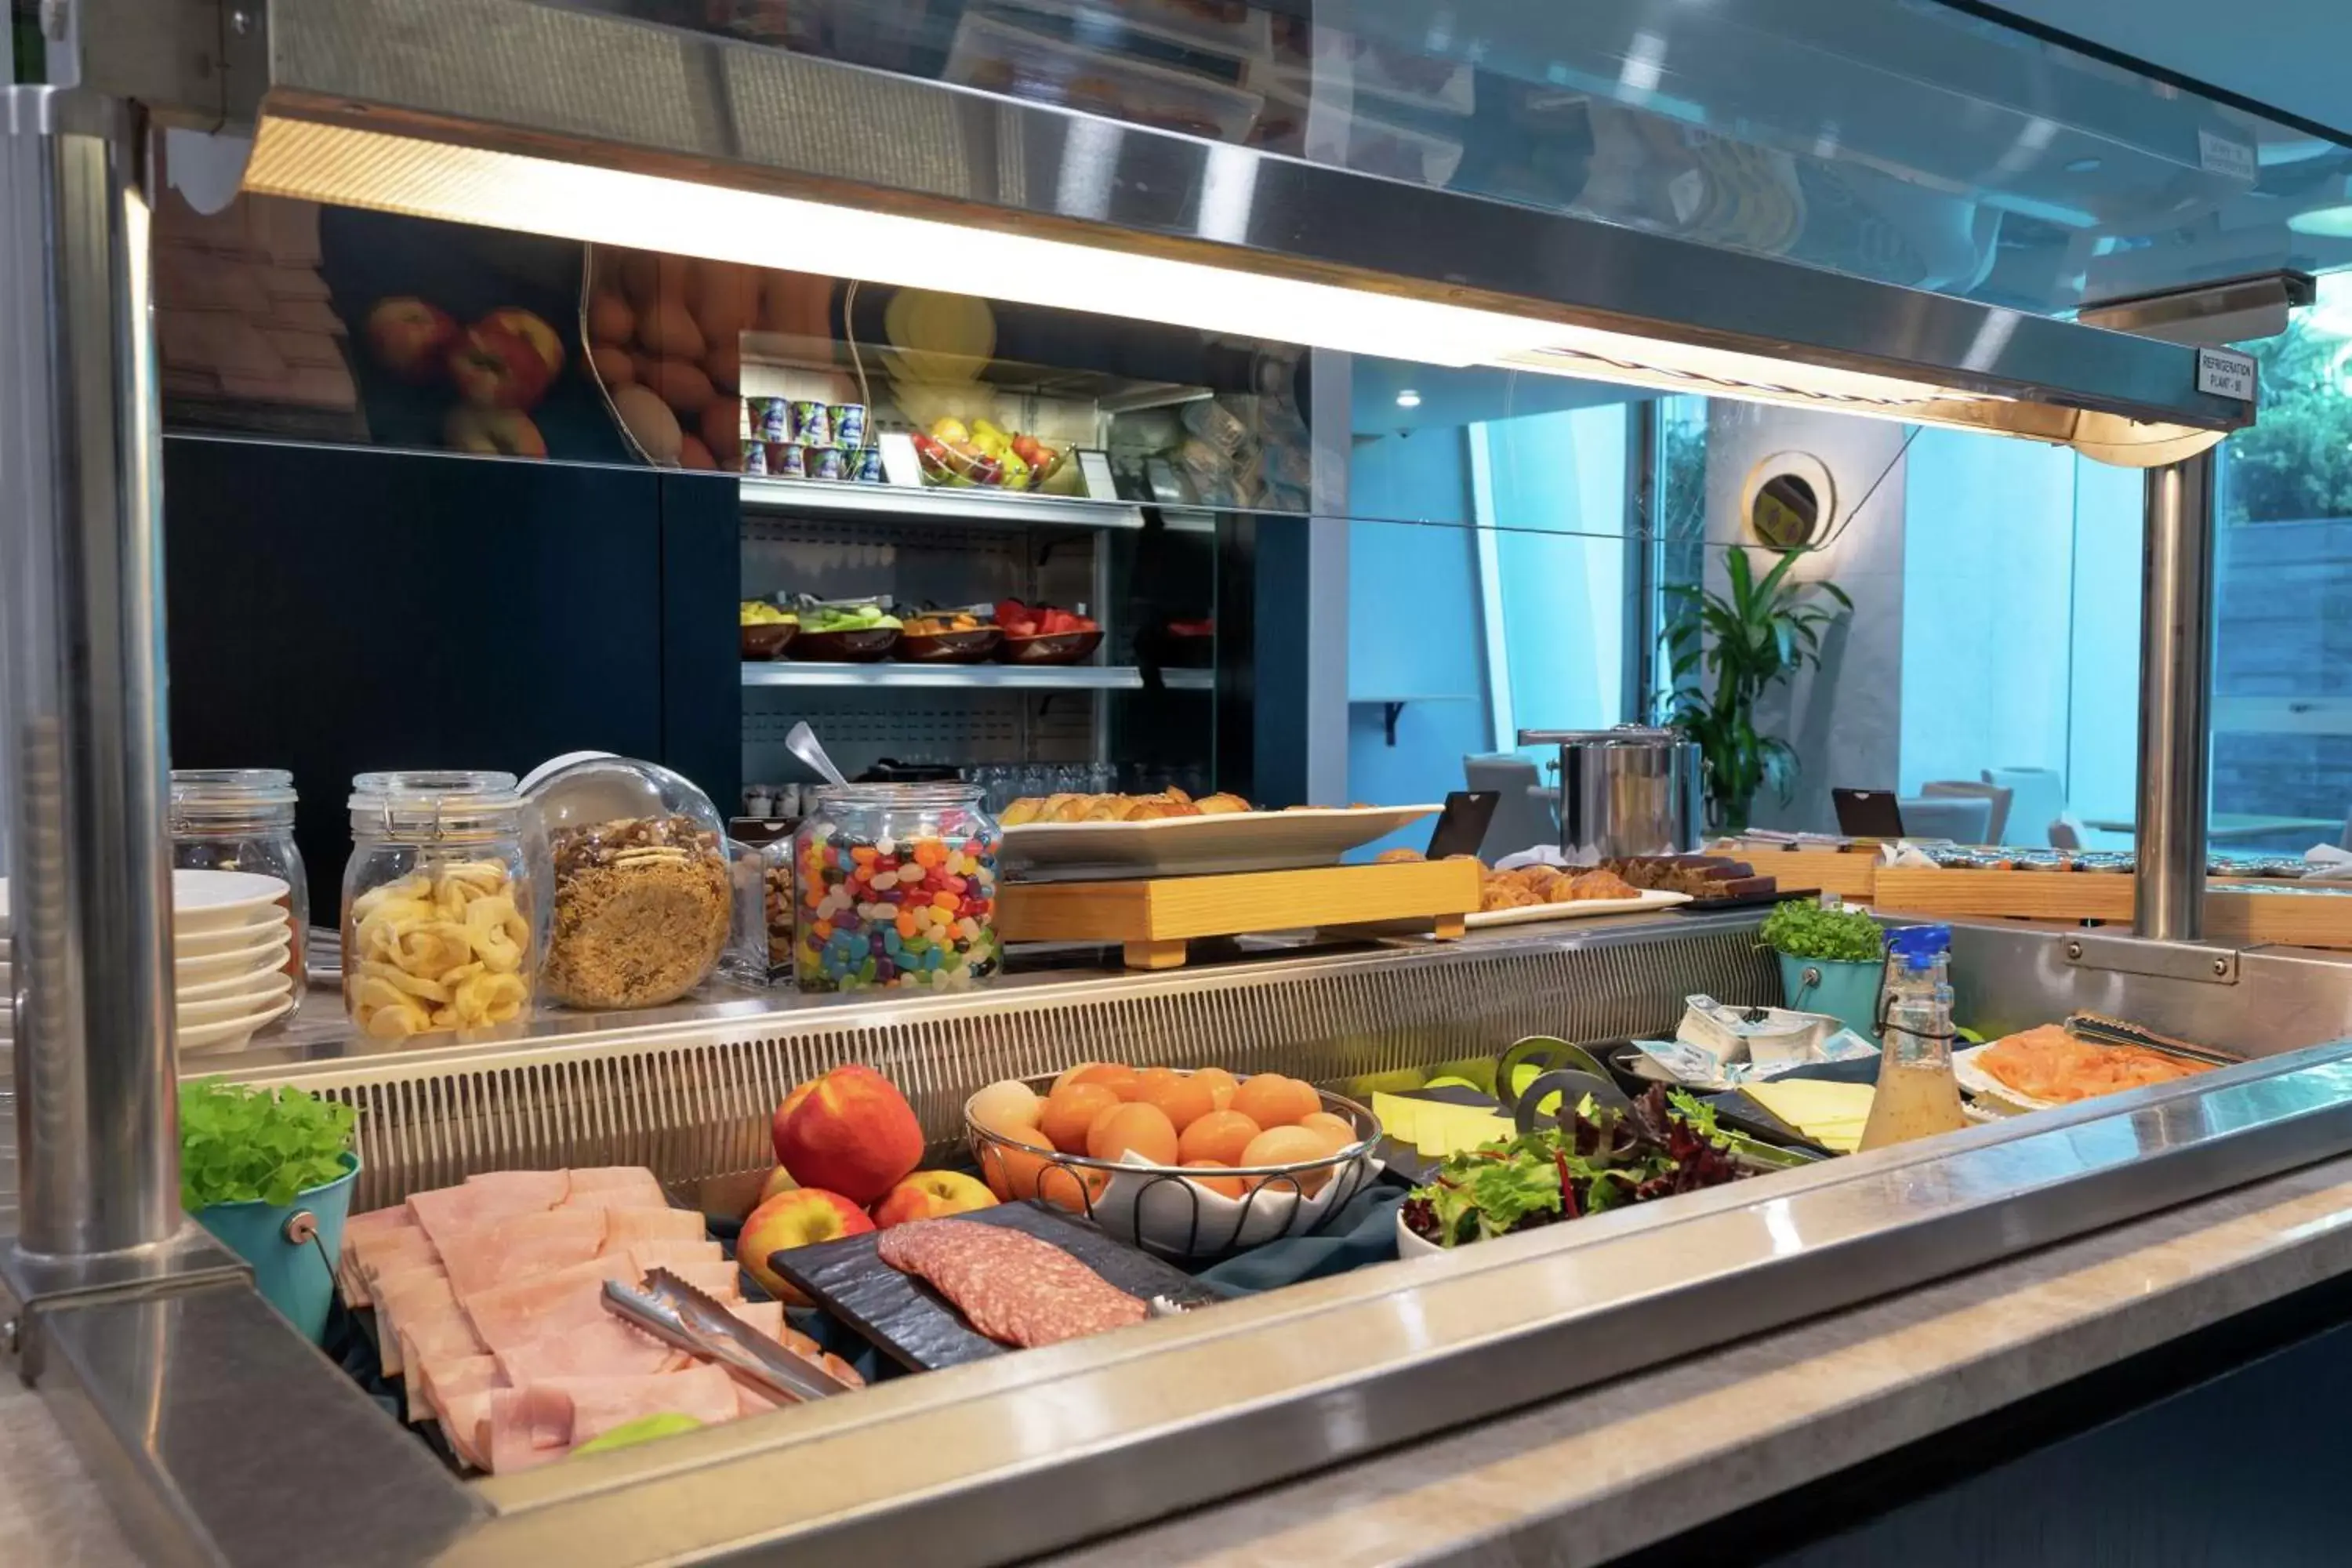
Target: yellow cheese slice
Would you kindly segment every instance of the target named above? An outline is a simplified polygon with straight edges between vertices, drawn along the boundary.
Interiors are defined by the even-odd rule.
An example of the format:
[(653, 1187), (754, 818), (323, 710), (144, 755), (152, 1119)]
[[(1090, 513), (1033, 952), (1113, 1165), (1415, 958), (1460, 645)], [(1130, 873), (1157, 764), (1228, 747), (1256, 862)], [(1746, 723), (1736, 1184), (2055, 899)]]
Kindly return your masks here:
[(1744, 1085), (1742, 1092), (1781, 1121), (1796, 1128), (1816, 1142), (1839, 1152), (1853, 1152), (1858, 1146), (1875, 1091), (1873, 1086), (1797, 1079)]

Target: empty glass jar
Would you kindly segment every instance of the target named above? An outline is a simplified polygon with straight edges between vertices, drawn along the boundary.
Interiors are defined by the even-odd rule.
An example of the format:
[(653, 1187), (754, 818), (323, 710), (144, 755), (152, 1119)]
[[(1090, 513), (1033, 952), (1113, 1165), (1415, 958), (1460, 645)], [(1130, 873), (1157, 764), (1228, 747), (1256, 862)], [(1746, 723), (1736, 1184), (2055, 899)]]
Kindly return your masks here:
[(171, 773), (169, 824), (174, 868), (242, 871), (278, 877), (288, 884), (287, 908), (292, 937), (288, 971), (295, 979), (298, 997), (305, 971), (310, 919), (310, 900), (306, 868), (294, 837), (297, 795), (289, 771), (276, 769), (173, 769)]

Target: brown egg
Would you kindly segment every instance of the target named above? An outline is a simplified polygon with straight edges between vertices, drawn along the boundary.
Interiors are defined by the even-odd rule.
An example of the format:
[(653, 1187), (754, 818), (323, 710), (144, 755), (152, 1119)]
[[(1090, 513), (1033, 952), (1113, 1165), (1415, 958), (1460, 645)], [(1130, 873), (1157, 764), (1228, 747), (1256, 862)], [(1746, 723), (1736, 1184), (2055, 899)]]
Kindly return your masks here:
[(1088, 1129), (1100, 1115), (1120, 1102), (1111, 1089), (1098, 1083), (1072, 1083), (1049, 1096), (1040, 1115), (1038, 1125), (1055, 1148), (1066, 1153), (1086, 1153)]
[(700, 363), (716, 387), (731, 394), (739, 388), (740, 374), (740, 351), (739, 342), (730, 341), (709, 343)]
[(1326, 1140), (1331, 1152), (1336, 1153), (1360, 1142), (1360, 1138), (1355, 1128), (1343, 1118), (1328, 1111), (1317, 1111), (1301, 1119), (1297, 1125), (1303, 1130), (1316, 1132)]
[(635, 331), (636, 314), (618, 292), (600, 291), (592, 298), (587, 313), (587, 332), (592, 344), (626, 345)]
[(1097, 1160), (1116, 1161), (1131, 1152), (1151, 1165), (1172, 1166), (1178, 1158), (1178, 1135), (1168, 1117), (1155, 1106), (1140, 1103), (1124, 1103), (1104, 1112), (1095, 1121), (1087, 1133), (1087, 1152)]
[(1212, 1111), (1192, 1122), (1180, 1135), (1179, 1157), (1186, 1165), (1208, 1160), (1230, 1166), (1242, 1163), (1241, 1155), (1263, 1130), (1248, 1117), (1234, 1111)]
[(1097, 1063), (1082, 1067), (1068, 1076), (1067, 1083), (1071, 1085), (1088, 1085), (1098, 1084), (1110, 1089), (1119, 1100), (1132, 1099), (1132, 1090), (1140, 1077), (1136, 1068), (1122, 1064)]
[(698, 359), (706, 346), (703, 336), (690, 311), (679, 301), (666, 297), (646, 308), (637, 324), (637, 342), (646, 352), (657, 356), (690, 361)]
[(1212, 1113), (1215, 1109), (1210, 1087), (1187, 1075), (1181, 1075), (1165, 1068), (1152, 1068), (1140, 1075), (1134, 1093), (1128, 1097), (1135, 1102), (1154, 1105), (1164, 1112), (1180, 1134), (1201, 1117)]
[(673, 413), (655, 394), (641, 385), (627, 385), (608, 389), (613, 404), (631, 437), (656, 465), (673, 466), (680, 455), (682, 432)]
[[(1324, 1139), (1312, 1131), (1297, 1127), (1276, 1127), (1260, 1133), (1245, 1149), (1239, 1163), (1244, 1167), (1286, 1165), (1326, 1159), (1330, 1152)], [(1331, 1176), (1330, 1168), (1297, 1172), (1296, 1178), (1301, 1195), (1313, 1196)], [(1292, 1177), (1281, 1176), (1263, 1178), (1260, 1184), (1268, 1185), (1277, 1194), (1289, 1188)]]
[(583, 369), (609, 388), (630, 384), (635, 381), (635, 364), (631, 355), (622, 349), (607, 343), (598, 342), (590, 345), (579, 362)]
[(716, 397), (703, 408), (698, 418), (698, 432), (703, 441), (716, 456), (730, 451), (740, 451), (743, 434), (742, 405), (740, 400), (730, 397)]
[(687, 470), (716, 471), (717, 464), (713, 455), (706, 445), (691, 433), (681, 435), (679, 466)]
[[(1245, 1184), (1242, 1178), (1206, 1176), (1195, 1173), (1189, 1177), (1203, 1188), (1237, 1201), (1244, 1195)], [(1189, 1173), (1206, 1170), (1223, 1170), (1231, 1168), (1228, 1163), (1215, 1160), (1187, 1161), (1184, 1167)]]
[(683, 416), (697, 416), (719, 397), (708, 375), (695, 363), (683, 359), (667, 358), (656, 361), (644, 380), (667, 405)]
[(1034, 1130), (1042, 1112), (1045, 1101), (1026, 1084), (1017, 1079), (1005, 1079), (990, 1084), (973, 1095), (967, 1104), (967, 1114), (978, 1124), (1009, 1137), (1013, 1129)]
[(1212, 1091), (1213, 1108), (1220, 1110), (1229, 1109), (1239, 1081), (1233, 1073), (1223, 1068), (1212, 1067), (1199, 1069), (1192, 1075), (1195, 1081), (1206, 1084)]
[(1321, 1100), (1311, 1087), (1301, 1080), (1279, 1074), (1256, 1074), (1241, 1081), (1229, 1107), (1248, 1116), (1267, 1130), (1290, 1124), (1321, 1109)]
[(1073, 1214), (1087, 1215), (1109, 1182), (1108, 1172), (1059, 1164), (1050, 1164), (1037, 1176), (1035, 1195)]

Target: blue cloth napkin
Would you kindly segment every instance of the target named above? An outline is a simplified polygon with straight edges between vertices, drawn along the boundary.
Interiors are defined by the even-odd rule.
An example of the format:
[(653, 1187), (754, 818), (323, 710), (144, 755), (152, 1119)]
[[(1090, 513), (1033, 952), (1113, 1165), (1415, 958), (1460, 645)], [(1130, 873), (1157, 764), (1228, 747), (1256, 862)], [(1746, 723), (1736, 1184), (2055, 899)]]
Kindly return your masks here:
[(1377, 1181), (1354, 1196), (1316, 1234), (1272, 1242), (1199, 1272), (1195, 1277), (1202, 1284), (1228, 1297), (1240, 1297), (1344, 1272), (1396, 1258), (1394, 1213), (1406, 1195), (1405, 1188)]

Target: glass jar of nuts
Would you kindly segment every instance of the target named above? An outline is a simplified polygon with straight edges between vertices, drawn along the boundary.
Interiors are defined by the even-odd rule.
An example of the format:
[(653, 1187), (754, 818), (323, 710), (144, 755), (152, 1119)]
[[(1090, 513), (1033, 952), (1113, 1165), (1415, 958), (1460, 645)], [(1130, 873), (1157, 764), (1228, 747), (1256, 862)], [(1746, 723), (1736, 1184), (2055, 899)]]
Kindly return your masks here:
[(546, 995), (572, 1007), (604, 1010), (657, 1006), (683, 996), (710, 974), (727, 946), (734, 906), (721, 821), (707, 795), (683, 776), (651, 763), (601, 755), (572, 762), (533, 777), (524, 792), (549, 845), (551, 916), (543, 975)]

